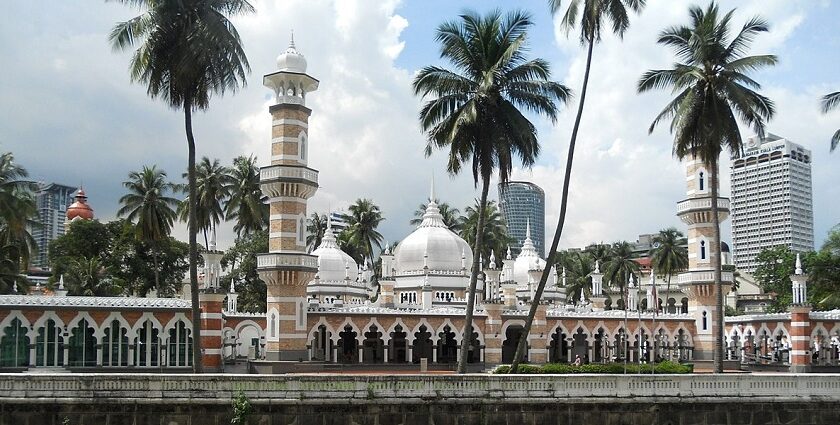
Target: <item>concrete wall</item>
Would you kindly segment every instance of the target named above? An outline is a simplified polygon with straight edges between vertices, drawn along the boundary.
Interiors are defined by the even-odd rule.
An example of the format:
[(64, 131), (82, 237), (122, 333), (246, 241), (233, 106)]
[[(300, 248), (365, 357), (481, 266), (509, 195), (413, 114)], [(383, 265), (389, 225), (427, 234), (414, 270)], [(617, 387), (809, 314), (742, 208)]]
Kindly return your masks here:
[(287, 424), (526, 424), (652, 424), (657, 425), (716, 424), (840, 424), (840, 375), (807, 374), (715, 375), (526, 376), (448, 375), (360, 376), (156, 375), (148, 374), (124, 375), (84, 374), (44, 375), (0, 374), (0, 424), (24, 425), (61, 424), (66, 416), (70, 424), (116, 425), (121, 424), (189, 425), (230, 423), (231, 397), (242, 389), (257, 409), (250, 424), (268, 425)]

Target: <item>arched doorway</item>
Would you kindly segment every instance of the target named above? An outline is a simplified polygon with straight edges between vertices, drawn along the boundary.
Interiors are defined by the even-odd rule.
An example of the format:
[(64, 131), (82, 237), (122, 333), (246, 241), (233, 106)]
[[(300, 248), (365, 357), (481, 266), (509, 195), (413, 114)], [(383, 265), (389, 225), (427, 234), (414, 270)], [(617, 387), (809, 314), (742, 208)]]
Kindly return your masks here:
[(401, 325), (396, 325), (393, 332), (390, 333), (389, 350), (388, 349), (389, 362), (396, 363), (407, 363), (407, 347), (408, 347), (406, 339), (407, 334)]
[(29, 365), (29, 338), (27, 335), (27, 329), (23, 325), (20, 319), (16, 318), (3, 330), (2, 338), (0, 340), (0, 366), (5, 367), (25, 367)]
[(343, 331), (339, 333), (338, 350), (339, 362), (344, 363), (358, 363), (358, 358), (357, 339), (356, 341), (357, 334), (350, 325), (346, 325)]
[(551, 335), (551, 340), (549, 344), (549, 362), (554, 363), (569, 363), (568, 354), (568, 344), (567, 340), (568, 336), (558, 327)]
[(432, 359), (433, 349), (433, 344), (431, 338), (431, 334), (425, 325), (421, 325), (418, 330), (414, 335), (415, 338), (412, 345), (412, 363), (419, 363), (421, 358)]
[(578, 327), (576, 331), (573, 336), (572, 347), (572, 357), (569, 361), (576, 361), (578, 355), (584, 363), (588, 363), (590, 359), (589, 358), (589, 353), (588, 336), (581, 327)]
[[(519, 325), (511, 325), (506, 329), (504, 342), (502, 348), (502, 363), (511, 363), (513, 359), (524, 330), (523, 326)], [(526, 348), (525, 356), (523, 358), (523, 362), (527, 362), (528, 354), (528, 349)]]
[(332, 348), (333, 344), (331, 338), (332, 334), (327, 329), (326, 325), (320, 325), (314, 335), (312, 342), (312, 361), (332, 361)]
[(593, 347), (593, 361), (599, 363), (603, 363), (607, 360), (609, 356), (608, 347), (608, 339), (605, 331), (603, 328), (599, 328), (594, 336)]
[(439, 334), (438, 351), (437, 359), (438, 363), (455, 363), (458, 361), (457, 354), (458, 349), (455, 337), (455, 334), (447, 324)]
[(363, 363), (382, 363), (384, 360), (384, 343), (382, 339), (382, 334), (376, 325), (370, 325), (368, 332), (364, 333), (365, 338), (363, 342)]

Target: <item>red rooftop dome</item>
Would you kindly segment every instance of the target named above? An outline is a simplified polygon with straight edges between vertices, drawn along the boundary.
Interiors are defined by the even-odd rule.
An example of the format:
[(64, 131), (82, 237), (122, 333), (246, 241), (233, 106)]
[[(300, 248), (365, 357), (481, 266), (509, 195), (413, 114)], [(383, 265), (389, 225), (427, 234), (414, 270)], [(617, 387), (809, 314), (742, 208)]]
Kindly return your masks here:
[(80, 188), (75, 196), (75, 202), (69, 206), (66, 213), (66, 217), (69, 222), (77, 218), (88, 220), (94, 219), (94, 211), (87, 203), (87, 197), (83, 189)]

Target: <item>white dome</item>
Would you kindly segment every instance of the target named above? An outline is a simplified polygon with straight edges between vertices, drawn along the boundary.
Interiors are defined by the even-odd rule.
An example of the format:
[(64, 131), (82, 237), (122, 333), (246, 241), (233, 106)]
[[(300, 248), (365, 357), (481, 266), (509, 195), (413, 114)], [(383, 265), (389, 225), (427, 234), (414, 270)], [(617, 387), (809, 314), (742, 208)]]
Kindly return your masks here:
[(279, 71), (291, 72), (305, 74), (307, 67), (307, 62), (303, 55), (296, 50), (293, 35), (289, 46), (285, 52), (278, 56), (276, 63)]
[(399, 243), (394, 252), (397, 274), (421, 271), (427, 265), (430, 271), (460, 271), (465, 264), (469, 270), (469, 265), (472, 260), (472, 250), (465, 240), (447, 228), (443, 221), (436, 203), (432, 201), (428, 205), (422, 221), (418, 228)]
[(348, 276), (351, 280), (356, 279), (359, 270), (358, 266), (353, 258), (338, 247), (335, 236), (329, 223), (328, 228), (325, 233), (321, 243), (311, 254), (318, 257), (318, 272), (317, 274), (321, 282), (331, 282), (342, 281)]
[(530, 225), (528, 222), (526, 233), (526, 238), (519, 254), (514, 262), (513, 269), (513, 280), (519, 285), (527, 285), (529, 281), (528, 270), (544, 270), (546, 263), (538, 254), (530, 236)]

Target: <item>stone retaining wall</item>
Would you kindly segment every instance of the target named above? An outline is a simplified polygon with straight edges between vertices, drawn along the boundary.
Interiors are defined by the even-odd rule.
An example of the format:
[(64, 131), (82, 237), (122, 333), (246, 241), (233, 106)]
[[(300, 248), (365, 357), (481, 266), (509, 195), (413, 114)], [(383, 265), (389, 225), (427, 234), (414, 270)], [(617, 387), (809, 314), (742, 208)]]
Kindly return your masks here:
[(434, 424), (438, 425), (473, 424), (560, 424), (591, 425), (632, 424), (675, 425), (700, 424), (840, 424), (840, 375), (807, 374), (717, 375), (567, 375), (563, 376), (411, 375), (394, 376), (256, 375), (134, 375), (80, 374), (44, 375), (0, 374), (0, 425), (59, 425), (67, 417), (69, 424), (122, 425), (169, 425), (230, 424), (231, 398), (241, 389), (255, 407), (252, 425), (307, 424)]

